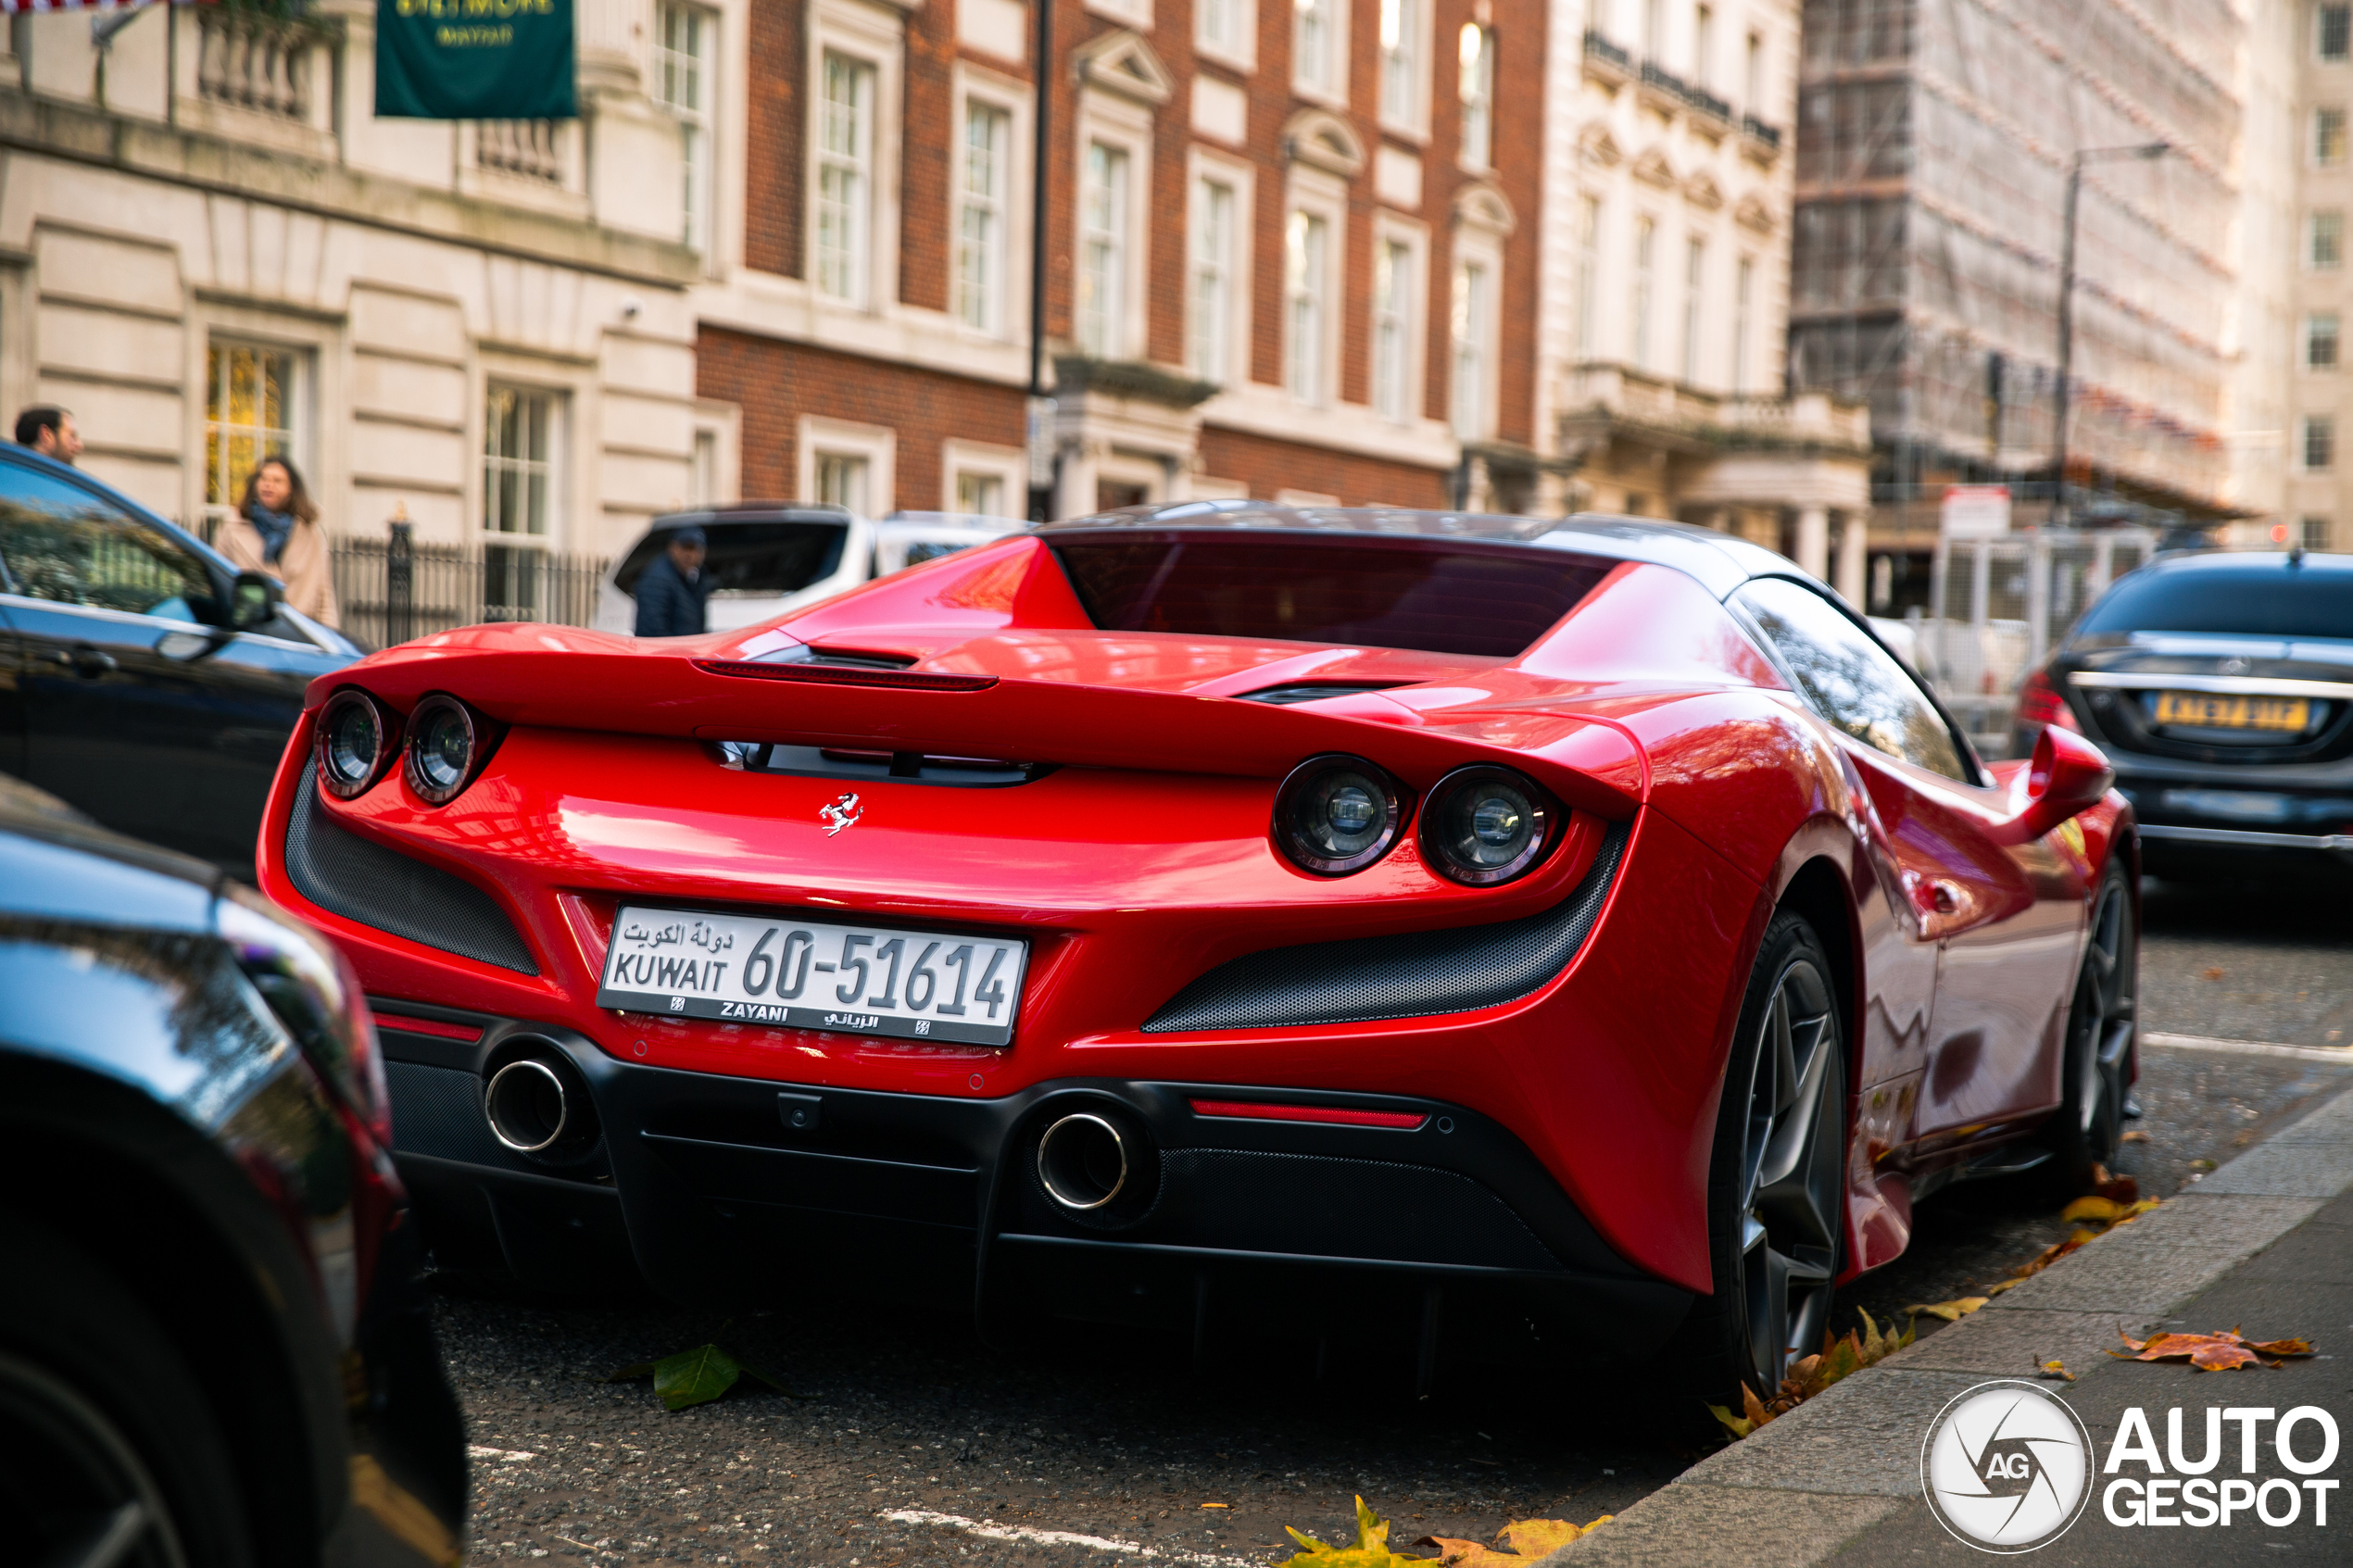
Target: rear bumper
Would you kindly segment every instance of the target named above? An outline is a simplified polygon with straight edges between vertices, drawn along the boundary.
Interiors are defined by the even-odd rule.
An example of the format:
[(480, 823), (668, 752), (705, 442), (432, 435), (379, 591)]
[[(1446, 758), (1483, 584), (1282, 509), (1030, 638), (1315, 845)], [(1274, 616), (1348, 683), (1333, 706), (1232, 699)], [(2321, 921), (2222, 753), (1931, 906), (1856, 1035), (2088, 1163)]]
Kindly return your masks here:
[[(809, 1290), (812, 1280), (981, 1313), (1060, 1316), (1196, 1331), (1207, 1302), (1224, 1318), (1262, 1301), (1292, 1330), (1318, 1334), (1361, 1330), (1382, 1314), (1365, 1303), (1386, 1298), (1417, 1320), (1442, 1299), (1449, 1338), (1516, 1358), (1589, 1327), (1673, 1329), (1692, 1298), (1618, 1258), (1517, 1137), (1478, 1113), (1433, 1098), (1107, 1079), (1051, 1080), (998, 1098), (960, 1098), (717, 1076), (622, 1062), (564, 1031), (486, 1019), (483, 1038), (471, 1046), (386, 1032), (401, 1166), (442, 1262), (499, 1265), (543, 1287), (583, 1288), (639, 1274), (682, 1301), (727, 1303)], [(480, 1115), (481, 1073), (527, 1036), (562, 1050), (589, 1086), (603, 1135), (598, 1148), (571, 1168), (542, 1168), (497, 1145)], [(1038, 1137), (1048, 1124), (1078, 1110), (1111, 1116), (1143, 1133), (1153, 1167), (1111, 1221), (1059, 1210), (1037, 1176)], [(1213, 1099), (1378, 1111), (1415, 1120), (1411, 1127), (1340, 1125), (1202, 1114), (1193, 1102)]]

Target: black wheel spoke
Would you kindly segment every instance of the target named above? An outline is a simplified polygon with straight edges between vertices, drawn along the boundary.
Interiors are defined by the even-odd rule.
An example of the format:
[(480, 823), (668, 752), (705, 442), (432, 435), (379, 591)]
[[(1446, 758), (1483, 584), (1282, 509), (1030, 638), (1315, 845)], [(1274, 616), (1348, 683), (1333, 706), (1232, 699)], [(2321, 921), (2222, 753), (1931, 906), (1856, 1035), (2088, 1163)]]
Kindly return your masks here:
[(1838, 1248), (1843, 1171), (1843, 1104), (1838, 1034), (1826, 984), (1813, 964), (1800, 959), (1781, 973), (1762, 1020), (1749, 1090), (1747, 1147), (1743, 1150), (1741, 1223), (1745, 1325), (1752, 1356), (1768, 1395), (1785, 1374), (1793, 1358), (1811, 1351), (1824, 1329)]

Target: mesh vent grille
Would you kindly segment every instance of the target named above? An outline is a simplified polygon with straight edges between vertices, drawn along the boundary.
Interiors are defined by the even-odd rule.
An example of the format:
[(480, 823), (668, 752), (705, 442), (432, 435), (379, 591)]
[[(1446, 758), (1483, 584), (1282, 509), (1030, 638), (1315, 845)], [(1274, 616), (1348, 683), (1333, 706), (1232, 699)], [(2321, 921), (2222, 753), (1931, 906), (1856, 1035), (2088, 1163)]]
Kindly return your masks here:
[(529, 949), (497, 903), (471, 883), (341, 829), (327, 815), (318, 800), (314, 770), (304, 768), (284, 845), (287, 874), (305, 897), (335, 914), (434, 948), (532, 975), (540, 973)]
[(1592, 867), (1569, 897), (1542, 913), (1496, 924), (1275, 948), (1235, 959), (1191, 982), (1141, 1026), (1148, 1033), (1284, 1027), (1399, 1019), (1469, 1010), (1504, 1004), (1531, 994), (1566, 968), (1591, 932), (1621, 862), (1629, 830), (1626, 824), (1611, 824)]

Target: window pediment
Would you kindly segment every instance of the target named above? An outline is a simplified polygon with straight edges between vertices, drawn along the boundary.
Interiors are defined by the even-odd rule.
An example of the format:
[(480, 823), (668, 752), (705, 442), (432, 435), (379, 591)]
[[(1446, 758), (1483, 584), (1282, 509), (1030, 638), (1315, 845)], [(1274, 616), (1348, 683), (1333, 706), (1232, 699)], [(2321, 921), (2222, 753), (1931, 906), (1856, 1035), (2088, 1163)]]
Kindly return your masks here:
[(1453, 207), (1455, 220), (1463, 226), (1484, 231), (1498, 236), (1508, 236), (1516, 229), (1516, 216), (1510, 203), (1496, 185), (1482, 182), (1466, 185), (1458, 192)]
[(1734, 220), (1743, 226), (1761, 234), (1770, 233), (1776, 226), (1775, 218), (1770, 208), (1755, 194), (1743, 197), (1735, 208)]
[(1605, 169), (1614, 167), (1623, 159), (1624, 153), (1605, 125), (1598, 121), (1587, 126), (1579, 137), (1580, 155), (1586, 163), (1593, 167)]
[(1709, 211), (1718, 210), (1723, 205), (1724, 198), (1722, 191), (1709, 175), (1703, 171), (1695, 174), (1684, 182), (1682, 188), (1685, 200), (1693, 207)]
[(1673, 189), (1679, 182), (1672, 165), (1659, 149), (1653, 147), (1644, 151), (1633, 161), (1632, 173), (1636, 179), (1663, 189)]
[(1365, 169), (1367, 157), (1362, 140), (1341, 118), (1324, 110), (1310, 108), (1295, 113), (1283, 128), (1282, 144), (1286, 157), (1352, 180)]
[(1175, 80), (1141, 35), (1130, 31), (1118, 31), (1103, 34), (1073, 51), (1073, 73), (1081, 83), (1155, 107), (1166, 102), (1174, 92)]

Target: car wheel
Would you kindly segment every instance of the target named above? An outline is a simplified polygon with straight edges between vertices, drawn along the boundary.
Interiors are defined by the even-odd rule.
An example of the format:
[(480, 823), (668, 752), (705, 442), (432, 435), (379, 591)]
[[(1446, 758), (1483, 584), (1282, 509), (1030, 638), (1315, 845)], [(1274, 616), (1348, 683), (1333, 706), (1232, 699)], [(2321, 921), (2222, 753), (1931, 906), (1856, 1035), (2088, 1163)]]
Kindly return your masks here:
[(1743, 1383), (1769, 1399), (1793, 1361), (1818, 1348), (1826, 1329), (1843, 1239), (1843, 1170), (1847, 1138), (1843, 1039), (1822, 943), (1803, 917), (1784, 911), (1769, 923), (1748, 986), (1724, 1082), (1711, 1160), (1708, 1219), (1715, 1293), (1696, 1304), (1679, 1333), (1674, 1354), (1694, 1393), (1738, 1408)]
[(111, 1276), (78, 1250), (19, 1221), (0, 1215), (0, 1512), (33, 1562), (100, 1562), (130, 1568), (244, 1568), (250, 1557), (236, 1478), (204, 1397), (157, 1319)]
[(2086, 948), (2071, 1000), (2064, 1045), (2060, 1107), (2045, 1127), (2042, 1139), (2052, 1154), (2045, 1182), (2056, 1195), (2069, 1198), (2082, 1194), (2095, 1180), (2094, 1167), (2112, 1160), (2119, 1146), (2136, 1034), (2137, 932), (2130, 893), (2122, 868), (2112, 864), (2104, 877), (2094, 909)]

